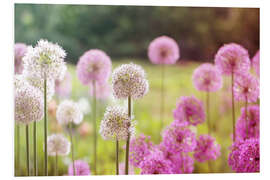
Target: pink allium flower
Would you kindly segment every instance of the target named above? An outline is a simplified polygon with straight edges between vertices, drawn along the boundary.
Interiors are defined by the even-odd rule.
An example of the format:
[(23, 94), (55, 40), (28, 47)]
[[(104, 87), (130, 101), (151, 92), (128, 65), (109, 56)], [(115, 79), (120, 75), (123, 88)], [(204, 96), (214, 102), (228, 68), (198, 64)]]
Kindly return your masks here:
[(239, 172), (259, 172), (260, 168), (260, 156), (259, 139), (252, 138), (250, 139), (240, 141), (236, 141), (232, 146), (231, 149), (231, 153), (229, 154), (228, 163), (234, 171)]
[(242, 46), (235, 43), (229, 43), (231, 44), (226, 44), (220, 48), (215, 56), (215, 63), (217, 67), (221, 72), (222, 74), (229, 75), (233, 73), (239, 74), (243, 73), (248, 72), (248, 71), (250, 67), (250, 61), (248, 51), (243, 47)]
[(246, 74), (239, 74), (236, 78), (234, 84), (233, 91), (234, 89), (235, 99), (238, 101), (245, 101), (247, 100), (249, 102), (256, 102), (259, 96), (259, 82), (257, 78), (252, 75), (248, 73), (244, 73)]
[(102, 82), (108, 80), (109, 77), (111, 73), (111, 67), (112, 65), (110, 57), (104, 52), (100, 50), (96, 49), (93, 49), (86, 52), (81, 56), (77, 65), (77, 75), (82, 84), (87, 85), (92, 81)]
[(203, 103), (199, 100), (193, 96), (183, 96), (182, 98), (181, 96), (179, 103), (178, 103), (176, 108), (173, 112), (173, 114), (175, 121), (181, 123), (186, 121), (189, 124), (194, 126), (202, 123), (205, 121), (205, 113), (203, 105)]
[(170, 161), (165, 159), (163, 154), (161, 150), (160, 152), (157, 148), (152, 151), (151, 151), (150, 155), (146, 156), (145, 157), (141, 163), (140, 166), (141, 170), (141, 174), (171, 174), (173, 173), (172, 169), (172, 165)]
[(194, 132), (193, 132), (186, 126), (181, 125), (177, 123), (174, 123), (166, 128), (162, 134), (163, 139), (160, 145), (166, 147), (166, 151), (170, 152), (170, 153), (189, 152), (193, 151), (195, 149), (196, 145), (196, 136)]
[(179, 59), (180, 55), (179, 48), (177, 42), (173, 39), (167, 36), (162, 36), (158, 37), (151, 42), (148, 48), (148, 56), (150, 60), (153, 64), (173, 64)]
[(59, 96), (64, 97), (68, 97), (70, 94), (72, 90), (72, 77), (71, 75), (67, 70), (66, 73), (63, 79), (63, 80), (59, 81), (61, 80), (55, 80), (55, 91)]
[[(241, 108), (241, 114), (239, 118), (236, 123), (236, 137), (239, 141), (240, 140), (251, 138), (259, 138), (260, 132), (259, 130), (260, 126), (260, 109), (258, 105), (251, 105), (247, 107), (247, 120), (246, 117), (245, 107)], [(248, 125), (247, 123), (248, 120)], [(248, 133), (248, 137), (247, 135)]]
[(260, 50), (258, 50), (255, 55), (252, 59), (252, 65), (257, 75), (260, 77)]
[(194, 151), (194, 157), (197, 161), (202, 162), (204, 162), (208, 160), (216, 160), (220, 155), (220, 145), (216, 143), (216, 142), (215, 138), (214, 138), (209, 135), (200, 135), (199, 139), (197, 141), (197, 145)]
[(23, 70), (23, 67), (22, 58), (25, 54), (27, 51), (27, 45), (23, 43), (16, 43), (15, 46), (15, 55), (14, 53), (15, 63), (14, 61), (15, 65), (15, 69), (14, 69), (16, 74), (21, 74)]
[[(111, 85), (107, 82), (103, 82), (101, 83), (96, 83), (96, 98), (99, 99), (107, 99), (112, 91), (112, 89)], [(94, 93), (94, 89), (92, 85), (90, 83), (90, 88), (89, 93), (92, 97)]]
[[(124, 163), (120, 163), (119, 166), (119, 175), (125, 175), (125, 163), (123, 162)], [(134, 169), (135, 168), (131, 165), (129, 165), (129, 170), (128, 174), (130, 175), (134, 175), (135, 174)]]
[(222, 77), (220, 71), (213, 65), (209, 63), (204, 63), (194, 70), (192, 78), (195, 88), (200, 91), (204, 91), (213, 92), (219, 90), (222, 86)]
[(162, 152), (163, 152), (165, 159), (171, 161), (172, 169), (173, 174), (179, 174), (188, 173), (192, 173), (194, 168), (194, 162), (193, 158), (192, 158), (186, 153), (172, 153), (167, 151), (165, 147), (161, 144), (159, 147)]
[(138, 167), (140, 167), (140, 164), (143, 159), (150, 154), (151, 150), (153, 147), (153, 145), (151, 141), (150, 140), (150, 136), (147, 136), (147, 137), (143, 134), (142, 133), (139, 137), (135, 138), (135, 137), (131, 139), (130, 144), (130, 162), (133, 166)]
[[(90, 168), (87, 162), (86, 162), (82, 160), (75, 160), (74, 165), (75, 163), (75, 168), (76, 176), (80, 176), (91, 175)], [(73, 172), (73, 164), (72, 162), (69, 166), (68, 170), (68, 174), (69, 176), (73, 176), (74, 175)]]

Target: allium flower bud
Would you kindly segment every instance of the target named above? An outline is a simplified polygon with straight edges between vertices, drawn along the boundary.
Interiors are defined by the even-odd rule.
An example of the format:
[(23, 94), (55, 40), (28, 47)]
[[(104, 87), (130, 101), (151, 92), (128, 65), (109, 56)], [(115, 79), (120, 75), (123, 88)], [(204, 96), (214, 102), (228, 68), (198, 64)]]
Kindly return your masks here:
[(23, 43), (16, 43), (15, 46), (15, 52), (14, 56), (15, 62), (14, 61), (15, 67), (15, 74), (21, 74), (23, 71), (23, 64), (22, 59), (25, 54), (27, 51), (27, 45)]
[(112, 75), (113, 93), (113, 95), (117, 98), (121, 99), (126, 98), (130, 96), (134, 99), (138, 99), (142, 97), (147, 93), (149, 89), (149, 85), (144, 71), (141, 66), (136, 65), (132, 63), (128, 64), (125, 64), (115, 69)]
[(106, 110), (103, 120), (101, 121), (100, 128), (100, 133), (103, 138), (107, 140), (126, 140), (128, 135), (128, 132), (132, 137), (134, 133), (134, 122), (132, 122), (128, 115), (128, 113), (126, 109), (119, 106), (108, 106)]
[(61, 134), (53, 134), (49, 136), (48, 135), (47, 143), (48, 151), (48, 155), (53, 156), (59, 155), (60, 156), (64, 156), (69, 154), (70, 150), (70, 142)]
[(70, 100), (65, 100), (58, 106), (56, 114), (56, 118), (59, 124), (66, 125), (69, 123), (79, 124), (83, 119), (83, 114), (80, 109), (77, 103), (74, 102)]
[(62, 79), (64, 76), (66, 70), (66, 66), (64, 60), (64, 59), (66, 55), (65, 51), (59, 45), (51, 43), (46, 40), (41, 39), (34, 48), (32, 47), (28, 47), (27, 52), (23, 58), (24, 66), (29, 76), (38, 78), (42, 79), (46, 78), (47, 79)]
[(33, 87), (29, 85), (29, 86), (20, 87), (20, 89), (16, 89), (15, 92), (15, 121), (19, 123), (26, 124), (26, 125), (32, 122), (41, 120), (43, 117), (44, 113), (43, 102), (43, 98), (42, 94), (38, 89)]

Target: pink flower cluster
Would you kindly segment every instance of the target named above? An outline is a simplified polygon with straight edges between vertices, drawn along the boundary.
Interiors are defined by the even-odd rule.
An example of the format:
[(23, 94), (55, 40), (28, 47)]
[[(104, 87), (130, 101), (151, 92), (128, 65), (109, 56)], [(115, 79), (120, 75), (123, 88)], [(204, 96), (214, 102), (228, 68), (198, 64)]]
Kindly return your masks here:
[[(82, 160), (75, 160), (75, 162), (74, 163), (76, 176), (82, 176), (91, 175), (90, 168), (87, 162), (86, 162)], [(72, 162), (69, 166), (68, 170), (68, 174), (69, 176), (73, 176), (74, 175), (73, 172), (73, 164)]]
[(23, 64), (22, 59), (25, 54), (26, 54), (27, 50), (27, 45), (26, 45), (23, 43), (16, 43), (14, 48), (15, 50), (14, 56), (15, 62), (14, 61), (15, 67), (15, 73), (18, 74), (22, 74), (23, 70)]
[(252, 59), (252, 65), (255, 71), (259, 78), (260, 76), (260, 51), (258, 50), (255, 55)]

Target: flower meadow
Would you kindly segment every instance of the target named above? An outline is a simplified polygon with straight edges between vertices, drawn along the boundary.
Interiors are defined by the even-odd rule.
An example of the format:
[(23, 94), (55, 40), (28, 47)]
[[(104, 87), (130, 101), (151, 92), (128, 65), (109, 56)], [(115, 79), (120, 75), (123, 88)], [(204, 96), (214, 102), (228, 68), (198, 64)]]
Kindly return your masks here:
[(67, 51), (62, 48), (60, 44), (43, 39), (38, 40), (34, 46), (30, 46), (23, 43), (15, 43), (14, 73), (15, 129), (15, 176), (46, 176), (50, 175), (59, 176), (80, 176), (113, 174), (117, 175), (140, 174), (174, 174), (197, 173), (234, 172), (260, 172), (260, 139), (259, 52), (252, 56), (242, 45), (234, 43), (225, 44), (216, 50), (213, 63), (199, 63), (181, 60), (181, 47), (172, 37), (160, 36), (150, 41), (147, 53), (149, 61), (145, 62), (134, 59), (125, 59), (121, 61), (115, 61), (107, 53), (100, 49), (89, 49), (79, 57), (76, 65), (68, 64), (66, 60)]

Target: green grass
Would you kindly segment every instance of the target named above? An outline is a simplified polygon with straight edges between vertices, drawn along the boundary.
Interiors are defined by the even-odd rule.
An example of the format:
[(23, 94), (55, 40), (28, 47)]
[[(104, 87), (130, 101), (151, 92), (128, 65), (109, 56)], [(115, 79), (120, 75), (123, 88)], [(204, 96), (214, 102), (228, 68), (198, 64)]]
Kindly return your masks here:
[[(148, 94), (141, 99), (134, 101), (134, 115), (137, 122), (136, 129), (136, 135), (143, 133), (150, 136), (153, 142), (157, 144), (160, 140), (160, 119), (161, 73), (161, 67), (156, 65), (149, 64), (148, 61), (123, 59), (118, 61), (113, 61), (113, 69), (121, 64), (126, 63), (133, 62), (142, 66), (146, 71), (150, 86)], [(232, 131), (231, 109), (224, 105), (224, 98), (230, 99), (230, 93), (227, 88), (230, 82), (228, 78), (224, 78), (224, 85), (222, 89), (215, 93), (211, 93), (211, 98), (210, 107), (212, 128), (214, 132), (213, 135), (221, 146), (221, 155), (216, 161), (212, 162), (213, 172), (231, 172), (230, 168), (227, 164), (228, 148), (231, 143), (230, 135)], [(196, 90), (193, 85), (191, 79), (193, 71), (199, 64), (191, 61), (171, 66), (166, 66), (165, 71), (165, 114), (164, 116), (166, 125), (169, 125), (173, 120), (172, 112), (175, 107), (178, 100), (181, 96), (188, 96), (193, 95), (204, 101), (205, 99), (205, 94)], [(103, 140), (99, 135), (98, 140), (98, 161), (97, 168), (99, 174), (115, 174), (115, 142)], [(92, 154), (93, 144), (93, 135), (91, 130), (89, 135), (85, 137), (81, 137), (77, 132), (75, 136), (75, 159), (83, 159), (89, 162), (91, 167), (93, 166), (92, 162), (93, 158)], [(88, 93), (89, 87), (82, 85), (77, 78), (76, 73), (75, 65), (68, 65), (68, 69), (72, 75), (72, 84), (73, 86), (71, 98), (76, 101), (81, 97), (87, 97), (91, 103), (91, 98)], [(39, 175), (42, 175), (43, 167), (43, 120), (37, 123), (38, 129), (38, 157)], [(21, 167), (25, 174), (25, 127), (21, 125), (21, 132), (20, 136), (21, 140)], [(67, 174), (67, 167), (71, 160), (70, 154), (68, 157), (63, 157), (59, 158), (59, 175)], [(49, 115), (49, 134), (57, 132), (56, 130), (65, 134), (67, 138), (69, 137), (66, 131), (60, 128), (56, 128), (55, 118)], [(208, 172), (207, 163), (203, 163), (195, 162), (195, 167), (194, 172), (199, 173)], [(102, 118), (107, 102), (98, 102), (99, 112), (98, 118), (99, 122)], [(197, 136), (203, 133), (207, 133), (207, 127), (206, 123), (197, 126)], [(49, 157), (49, 175), (54, 175), (54, 157)], [(120, 162), (124, 162), (124, 142), (120, 142)], [(84, 121), (91, 123), (91, 113), (84, 117)], [(236, 117), (238, 117), (241, 104), (236, 104)], [(31, 147), (31, 163), (32, 161), (33, 150)], [(31, 136), (30, 144), (32, 148), (32, 133)], [(18, 168), (16, 168), (15, 173), (18, 174)], [(30, 128), (31, 132), (33, 128), (31, 124)], [(224, 109), (221, 113), (222, 106)], [(57, 102), (60, 100), (56, 98)], [(17, 147), (14, 148), (16, 152)]]

